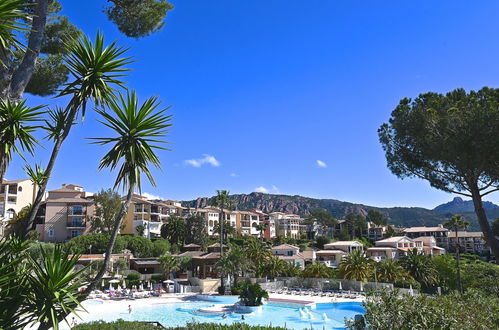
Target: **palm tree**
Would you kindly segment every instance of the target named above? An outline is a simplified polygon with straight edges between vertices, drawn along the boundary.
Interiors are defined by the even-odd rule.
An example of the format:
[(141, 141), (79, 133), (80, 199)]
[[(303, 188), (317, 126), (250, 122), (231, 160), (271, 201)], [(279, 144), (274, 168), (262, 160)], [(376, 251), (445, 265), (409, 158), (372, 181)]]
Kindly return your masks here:
[(332, 269), (323, 264), (319, 262), (313, 262), (315, 263), (311, 263), (306, 266), (302, 273), (302, 277), (307, 278), (328, 278), (332, 277)]
[(407, 271), (398, 263), (393, 259), (387, 259), (376, 263), (375, 267), (377, 279), (382, 282), (393, 283), (398, 280), (405, 278), (409, 278), (411, 277)]
[(248, 245), (246, 247), (246, 255), (248, 259), (251, 263), (251, 268), (255, 273), (255, 277), (262, 277), (265, 273), (265, 269), (266, 263), (272, 255), (270, 251), (269, 251), (264, 243), (254, 238), (252, 238), (248, 241)]
[(168, 239), (169, 242), (178, 246), (183, 245), (185, 241), (187, 233), (187, 227), (185, 219), (175, 216), (170, 216), (168, 219), (168, 223), (162, 225), (161, 230), (161, 237)]
[(129, 207), (135, 189), (141, 190), (141, 175), (145, 174), (151, 184), (155, 187), (155, 182), (149, 169), (150, 165), (160, 168), (160, 159), (154, 150), (168, 150), (158, 144), (167, 142), (161, 139), (166, 135), (167, 129), (170, 125), (171, 115), (164, 114), (168, 108), (155, 112), (159, 105), (157, 97), (148, 98), (140, 107), (135, 92), (127, 92), (126, 98), (120, 93), (117, 98), (108, 101), (109, 110), (96, 110), (105, 119), (100, 122), (117, 133), (117, 137), (99, 138), (92, 138), (93, 144), (106, 145), (111, 144), (112, 148), (100, 161), (99, 170), (106, 168), (113, 170), (119, 166), (118, 174), (114, 184), (114, 188), (122, 187), (127, 192), (127, 196), (112, 230), (110, 241), (107, 247), (103, 265), (92, 282), (87, 289), (89, 293), (104, 274), (108, 264), (119, 229)]
[[(216, 222), (213, 228), (213, 232), (223, 232), (224, 240), (227, 241), (228, 237), (231, 237), (235, 235), (236, 233), (236, 229), (228, 222)], [(220, 228), (221, 224), (223, 224), (223, 229)]]
[(166, 254), (157, 259), (159, 260), (158, 261), (165, 272), (165, 274), (167, 277), (172, 273), (178, 271), (181, 267), (181, 263), (179, 259), (169, 254)]
[(22, 157), (21, 151), (26, 151), (32, 155), (35, 147), (38, 143), (32, 133), (36, 130), (37, 126), (32, 126), (31, 123), (42, 120), (39, 116), (45, 112), (40, 110), (43, 106), (30, 107), (26, 106), (26, 100), (16, 103), (12, 101), (0, 99), (0, 183), (2, 181), (8, 165), (12, 158), (14, 152), (18, 153)]
[(266, 229), (266, 225), (264, 224), (259, 224), (256, 226), (256, 230), (260, 232), (260, 237), (263, 241), (264, 237), (264, 233)]
[(282, 260), (275, 256), (272, 256), (267, 259), (265, 267), (265, 271), (267, 276), (273, 279), (274, 278), (282, 274), (286, 268), (286, 262)]
[[(219, 223), (221, 224), (219, 227), (220, 231), (219, 236), (220, 234), (220, 256), (223, 257), (224, 236), (223, 232), (225, 224), (225, 208), (230, 209), (231, 207), (231, 202), (229, 198), (229, 190), (217, 190), (217, 195), (214, 201), (214, 205), (220, 208), (220, 216)], [(222, 292), (225, 287), (224, 278), (224, 273), (222, 270), (220, 280), (221, 278), (221, 284)]]
[(468, 222), (460, 215), (454, 215), (451, 219), (444, 224), (445, 227), (455, 232), (456, 242), (456, 272), (458, 288), (459, 292), (463, 294), (463, 290), (460, 271), (460, 244), (458, 234), (459, 228), (464, 230), (469, 226), (469, 222)]
[(419, 254), (417, 250), (415, 249), (409, 251), (406, 255), (399, 260), (400, 264), (415, 280), (428, 287), (436, 283), (438, 279), (438, 274), (434, 265), (430, 257), (422, 254)]
[[(123, 83), (120, 79), (128, 69), (123, 67), (130, 63), (130, 58), (121, 57), (127, 50), (117, 46), (115, 41), (105, 48), (103, 35), (97, 33), (94, 43), (86, 36), (76, 40), (69, 41), (66, 46), (68, 53), (65, 59), (66, 66), (73, 77), (72, 81), (68, 83), (58, 96), (71, 96), (70, 100), (65, 110), (58, 113), (57, 120), (66, 119), (62, 122), (56, 122), (55, 126), (57, 134), (53, 134), (49, 128), (49, 137), (55, 141), (46, 170), (46, 174), (49, 179), (61, 147), (80, 112), (83, 120), (88, 103), (91, 99), (98, 106), (108, 104), (113, 98), (114, 86), (123, 87)], [(28, 229), (32, 226), (46, 190), (48, 181), (39, 187), (28, 221)]]
[(23, 48), (18, 39), (18, 34), (29, 30), (26, 24), (22, 23), (28, 16), (25, 10), (26, 4), (26, 0), (3, 0), (0, 4), (0, 54), (0, 67), (5, 65), (5, 60), (12, 52), (12, 48), (17, 49)]
[(239, 245), (231, 244), (228, 252), (223, 255), (219, 260), (216, 265), (220, 271), (226, 274), (230, 274), (234, 280), (234, 285), (238, 286), (237, 285), (237, 281), (238, 277), (246, 271), (248, 267), (248, 262), (247, 257), (243, 248)]
[(371, 275), (374, 268), (373, 260), (369, 259), (362, 250), (356, 249), (342, 259), (339, 269), (341, 276), (346, 279), (351, 279), (359, 281), (363, 281), (368, 279)]

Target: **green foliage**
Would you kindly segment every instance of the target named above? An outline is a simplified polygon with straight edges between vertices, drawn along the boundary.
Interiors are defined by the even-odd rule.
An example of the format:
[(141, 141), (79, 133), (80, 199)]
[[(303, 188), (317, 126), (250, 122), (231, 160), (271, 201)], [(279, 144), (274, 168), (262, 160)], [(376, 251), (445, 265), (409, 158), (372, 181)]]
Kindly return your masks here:
[(140, 275), (136, 273), (129, 273), (127, 276), (127, 282), (129, 287), (134, 286), (139, 286), (140, 284)]
[[(90, 252), (89, 248), (90, 244), (92, 246), (92, 253), (101, 254), (105, 252), (111, 236), (104, 234), (91, 234), (89, 235), (84, 235), (76, 237), (72, 239), (64, 244), (66, 249), (72, 253), (84, 254)], [(113, 249), (113, 253), (122, 253), (126, 246), (126, 242), (123, 238), (123, 236), (118, 236)]]
[(333, 269), (319, 262), (315, 262), (307, 265), (303, 271), (301, 276), (305, 278), (331, 278), (335, 275)]
[(249, 282), (244, 281), (239, 283), (239, 289), (240, 295), (239, 297), (242, 304), (246, 306), (258, 306), (262, 305), (262, 299), (268, 299), (268, 293), (264, 290), (261, 287), (257, 282), (253, 284)]
[[(122, 203), (121, 196), (115, 191), (111, 189), (106, 190), (102, 189), (100, 192), (94, 195), (94, 200), (96, 205), (95, 210), (95, 216), (90, 219), (91, 227), (91, 232), (102, 233), (107, 233), (111, 232), (115, 222), (118, 220), (119, 214), (122, 207)], [(120, 228), (123, 229), (124, 225)]]
[[(389, 122), (382, 125), (378, 130), (380, 141), (385, 152), (388, 167), (398, 178), (415, 177), (427, 180), (431, 186), (444, 191), (463, 194), (473, 198), (475, 204), (482, 206), (482, 197), (494, 191), (499, 183), (497, 160), (499, 156), (499, 149), (495, 146), (499, 135), (497, 128), (499, 124), (499, 90), (485, 87), (480, 90), (467, 92), (463, 89), (457, 89), (446, 94), (429, 93), (421, 94), (413, 101), (407, 98), (402, 99), (391, 115)], [(489, 245), (496, 255), (499, 255), (499, 242), (493, 236), (488, 225), (487, 216), (477, 211), (479, 223)]]
[[(24, 0), (3, 0), (0, 4), (0, 47), (10, 53), (12, 51), (11, 46), (18, 49), (20, 48), (21, 44), (18, 40), (17, 34), (28, 29), (26, 25), (22, 22), (27, 16), (23, 9), (26, 4)], [(0, 61), (0, 66), (4, 66), (6, 64)]]
[(146, 230), (145, 226), (141, 225), (139, 225), (135, 227), (135, 230), (139, 236), (143, 237), (144, 236), (145, 228)]
[(169, 254), (166, 254), (157, 259), (159, 260), (158, 261), (165, 272), (166, 277), (167, 276), (174, 272), (178, 271), (181, 267), (181, 264), (180, 259), (176, 257)]
[(151, 184), (155, 185), (154, 179), (149, 169), (150, 165), (160, 168), (160, 161), (155, 150), (169, 150), (159, 145), (165, 143), (164, 138), (170, 125), (171, 115), (165, 115), (166, 108), (156, 111), (160, 104), (157, 97), (150, 97), (140, 106), (135, 91), (127, 91), (126, 97), (120, 93), (117, 98), (108, 101), (109, 110), (96, 110), (104, 119), (102, 123), (116, 133), (117, 137), (100, 138), (92, 138), (94, 144), (105, 145), (113, 145), (100, 161), (99, 169), (108, 168), (112, 170), (119, 168), (114, 188), (121, 186), (128, 187), (135, 185), (141, 190), (141, 174), (145, 174)]
[(13, 235), (17, 236), (21, 235), (25, 232), (27, 224), (28, 217), (31, 209), (31, 204), (24, 207), (8, 222), (6, 230), (6, 235), (11, 236), (9, 235)]
[[(85, 324), (78, 325), (72, 329), (76, 330), (158, 330), (156, 326), (142, 322), (124, 321), (121, 319), (113, 322), (95, 321)], [(168, 327), (167, 330), (200, 330), (198, 329), (207, 330), (287, 330), (281, 327), (261, 326), (251, 326), (244, 323), (236, 323), (228, 325), (213, 323), (188, 323), (186, 326)]]
[(366, 221), (371, 222), (376, 225), (378, 226), (382, 226), (387, 225), (388, 221), (384, 214), (377, 210), (372, 209), (370, 210), (369, 210), (366, 217)]
[(421, 284), (415, 280), (410, 277), (408, 278), (400, 278), (396, 279), (392, 282), (396, 288), (404, 288), (408, 289), (412, 287), (414, 289), (420, 290), (421, 288)]
[(376, 275), (379, 282), (395, 283), (397, 281), (401, 281), (401, 280), (410, 278), (412, 281), (412, 279), (408, 272), (396, 261), (392, 259), (386, 259), (375, 264)]
[(161, 237), (166, 239), (173, 244), (179, 245), (179, 246), (183, 245), (187, 237), (187, 225), (186, 220), (176, 216), (170, 216), (168, 219), (168, 223), (161, 225)]
[(342, 259), (339, 269), (340, 276), (345, 279), (355, 280), (359, 281), (363, 281), (371, 278), (374, 267), (372, 260), (366, 256), (364, 252), (359, 249), (356, 249)]
[(49, 55), (38, 58), (32, 76), (25, 89), (25, 92), (35, 95), (44, 96), (54, 95), (58, 90), (60, 86), (66, 82), (69, 76), (69, 71), (65, 64), (62, 55), (53, 55)]
[(130, 37), (138, 38), (146, 36), (159, 30), (164, 26), (164, 19), (168, 11), (172, 10), (174, 6), (165, 0), (144, 0), (140, 1), (130, 0), (122, 0), (120, 1), (115, 1), (109, 6), (105, 8), (105, 12), (107, 13), (109, 20), (116, 24), (119, 30), (127, 36)]
[(499, 236), (499, 218), (497, 218), (492, 222), (491, 227), (493, 232), (495, 236)]
[(325, 244), (327, 244), (331, 242), (331, 239), (329, 237), (325, 236), (317, 236), (315, 240), (315, 246), (319, 249), (323, 249)]
[(202, 215), (196, 214), (197, 215), (192, 215), (186, 219), (186, 229), (187, 235), (185, 241), (186, 244), (194, 243), (203, 246), (207, 246), (207, 240), (206, 223), (204, 218)]
[(170, 244), (168, 240), (161, 238), (162, 239), (158, 239), (153, 242), (152, 252), (152, 256), (154, 257), (158, 257), (166, 253), (170, 250)]
[(130, 250), (135, 257), (141, 257), (143, 258), (152, 257), (153, 255), (154, 246), (150, 239), (142, 236), (128, 235), (123, 235), (122, 238), (125, 242), (127, 250)]
[(422, 254), (417, 254), (419, 253), (415, 250), (408, 251), (407, 255), (401, 258), (399, 262), (402, 267), (417, 281), (422, 284), (423, 287), (429, 287), (434, 285), (438, 283), (438, 274), (434, 264), (432, 260), (429, 256)]
[(77, 289), (82, 285), (84, 268), (79, 271), (75, 271), (75, 266), (80, 255), (69, 256), (60, 246), (53, 246), (49, 249), (39, 246), (40, 256), (33, 257), (28, 251), (29, 243), (14, 238), (0, 240), (0, 329), (19, 329), (30, 323), (41, 322), (41, 328), (52, 327), (57, 330), (60, 320), (80, 308), (79, 298), (81, 294)]
[(324, 209), (315, 209), (310, 211), (310, 213), (305, 222), (311, 224), (316, 221), (319, 225), (324, 226), (331, 226), (335, 225), (337, 221), (332, 215), (330, 212)]
[[(364, 304), (366, 309), (365, 320), (371, 329), (400, 329), (404, 330), (415, 329), (460, 329), (464, 330), (487, 329), (495, 329), (499, 327), (499, 298), (495, 296), (488, 296), (478, 291), (471, 291), (461, 295), (455, 293), (439, 296), (430, 296), (424, 295), (412, 297), (399, 295), (397, 291), (370, 293), (368, 300)], [(353, 324), (350, 324), (349, 329), (360, 329)]]

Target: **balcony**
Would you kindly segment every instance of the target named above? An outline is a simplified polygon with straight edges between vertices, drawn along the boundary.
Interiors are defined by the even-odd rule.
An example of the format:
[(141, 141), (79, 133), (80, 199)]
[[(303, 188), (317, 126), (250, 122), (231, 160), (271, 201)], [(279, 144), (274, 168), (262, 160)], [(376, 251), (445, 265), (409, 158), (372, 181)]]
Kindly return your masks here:
[(79, 229), (84, 228), (86, 227), (86, 223), (83, 221), (67, 221), (67, 223), (66, 228), (71, 229), (75, 228)]

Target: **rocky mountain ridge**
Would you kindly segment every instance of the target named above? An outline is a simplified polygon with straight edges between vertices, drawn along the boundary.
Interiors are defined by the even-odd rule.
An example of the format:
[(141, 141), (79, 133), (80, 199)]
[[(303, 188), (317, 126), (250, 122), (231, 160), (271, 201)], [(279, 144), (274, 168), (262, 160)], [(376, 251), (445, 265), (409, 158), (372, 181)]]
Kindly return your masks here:
[[(234, 210), (244, 210), (256, 208), (266, 213), (275, 212), (281, 212), (298, 214), (304, 216), (308, 215), (312, 209), (325, 209), (338, 219), (344, 218), (346, 214), (353, 212), (365, 215), (371, 209), (375, 209), (385, 214), (388, 218), (390, 224), (403, 227), (416, 226), (433, 226), (446, 221), (454, 214), (458, 213), (463, 215), (471, 223), (470, 230), (480, 230), (473, 210), (471, 201), (465, 201), (457, 196), (453, 201), (438, 206), (432, 210), (424, 208), (414, 207), (397, 207), (385, 208), (353, 203), (331, 199), (318, 199), (296, 195), (267, 194), (265, 193), (254, 192), (249, 194), (235, 194), (230, 196)], [(184, 206), (195, 207), (203, 207), (213, 204), (214, 197), (202, 197), (195, 200), (181, 202)], [(499, 217), (499, 206), (489, 202), (485, 202), (484, 205), (490, 220)]]

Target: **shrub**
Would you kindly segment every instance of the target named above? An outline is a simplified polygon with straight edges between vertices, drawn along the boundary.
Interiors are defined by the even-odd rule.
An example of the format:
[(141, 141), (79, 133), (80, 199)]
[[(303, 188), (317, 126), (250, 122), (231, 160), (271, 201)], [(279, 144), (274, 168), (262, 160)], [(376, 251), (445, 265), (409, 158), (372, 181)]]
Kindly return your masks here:
[(152, 256), (155, 257), (159, 257), (169, 251), (170, 247), (170, 244), (168, 240), (162, 238), (155, 240), (153, 243), (152, 252)]
[(136, 273), (131, 273), (127, 275), (127, 280), (129, 288), (130, 287), (133, 285), (137, 285), (136, 286), (140, 285), (140, 275)]
[(161, 281), (166, 280), (166, 276), (163, 274), (155, 274), (151, 276), (151, 280), (156, 281), (158, 283), (163, 282)]
[(257, 282), (253, 284), (245, 281), (239, 283), (239, 289), (240, 295), (239, 297), (242, 303), (246, 306), (258, 306), (262, 305), (262, 298), (268, 298), (268, 293), (264, 290), (261, 287)]
[(407, 289), (411, 287), (411, 285), (413, 289), (421, 290), (421, 284), (415, 280), (413, 279), (408, 279), (402, 280), (404, 279), (398, 279), (393, 283), (395, 287), (400, 288), (407, 288)]
[[(90, 323), (77, 325), (71, 329), (77, 330), (152, 330), (156, 330), (159, 328), (147, 322), (135, 322), (125, 321), (121, 320), (107, 323), (103, 321), (95, 321)], [(169, 330), (200, 330), (198, 329), (207, 330), (287, 330), (281, 327), (259, 326), (251, 326), (244, 323), (237, 323), (229, 325), (225, 325), (213, 323), (189, 323), (184, 326), (165, 328)]]
[(126, 248), (130, 250), (135, 257), (140, 257), (145, 258), (153, 256), (153, 250), (154, 246), (150, 239), (140, 236), (127, 236), (122, 237), (126, 244)]
[[(65, 243), (65, 248), (69, 250), (72, 254), (84, 254), (89, 253), (89, 246), (92, 245), (91, 252), (94, 254), (100, 254), (105, 253), (107, 247), (110, 240), (110, 236), (105, 234), (92, 234), (90, 235), (84, 235), (76, 237)], [(122, 253), (125, 248), (125, 241), (118, 235), (113, 249), (113, 253)]]

